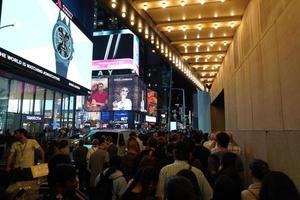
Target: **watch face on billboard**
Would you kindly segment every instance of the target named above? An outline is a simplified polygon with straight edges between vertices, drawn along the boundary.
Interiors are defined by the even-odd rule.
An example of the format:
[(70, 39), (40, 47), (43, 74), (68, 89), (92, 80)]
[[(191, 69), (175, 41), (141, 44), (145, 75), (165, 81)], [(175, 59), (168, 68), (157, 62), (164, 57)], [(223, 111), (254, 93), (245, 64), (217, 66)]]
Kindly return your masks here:
[(80, 30), (72, 20), (74, 14), (59, 0), (55, 3), (50, 0), (29, 0), (25, 1), (13, 0), (2, 0), (1, 25), (14, 25), (1, 29), (0, 34), (0, 46), (4, 49), (48, 70), (74, 82), (88, 89), (91, 83), (91, 66), (93, 45), (86, 35)]
[(139, 101), (138, 84), (138, 78), (136, 77), (113, 77), (115, 78), (110, 78), (109, 85), (110, 96), (109, 97), (109, 106), (110, 110), (139, 110), (138, 101)]
[(108, 96), (109, 98), (108, 91), (108, 78), (93, 78), (92, 81), (91, 90), (91, 94), (86, 100), (84, 107), (85, 110), (91, 112), (97, 112), (108, 109)]
[(139, 74), (139, 50), (138, 39), (133, 33), (128, 30), (121, 30), (116, 32), (106, 31), (94, 33), (94, 37), (93, 40), (94, 44), (93, 57), (92, 70), (95, 71), (118, 70), (126, 70), (131, 69), (134, 73)]

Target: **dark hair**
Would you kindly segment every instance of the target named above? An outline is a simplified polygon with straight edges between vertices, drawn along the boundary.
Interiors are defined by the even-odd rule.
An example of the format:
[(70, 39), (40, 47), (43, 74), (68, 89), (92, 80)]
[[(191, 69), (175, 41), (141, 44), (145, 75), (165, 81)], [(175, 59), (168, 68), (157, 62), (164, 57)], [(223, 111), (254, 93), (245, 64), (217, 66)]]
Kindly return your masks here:
[(186, 169), (182, 169), (184, 170), (180, 170), (176, 175), (184, 177), (188, 179), (192, 183), (194, 191), (197, 196), (200, 196), (200, 190), (197, 178), (193, 171)]
[(229, 143), (230, 139), (227, 133), (223, 132), (221, 132), (216, 135), (216, 140), (219, 146), (224, 147), (222, 148), (227, 148)]
[(268, 164), (265, 161), (258, 159), (254, 159), (249, 165), (249, 167), (253, 176), (259, 180), (262, 181), (266, 174), (267, 175), (270, 171)]
[(171, 176), (167, 178), (167, 179), (165, 187), (165, 195), (168, 200), (183, 200), (181, 199), (188, 200), (197, 200), (196, 195), (193, 189), (193, 186), (190, 180), (182, 176)]
[(148, 139), (147, 143), (148, 147), (152, 148), (156, 148), (158, 144), (158, 142), (156, 138), (152, 136)]
[(106, 142), (105, 137), (104, 136), (100, 136), (102, 137), (98, 138), (99, 144), (100, 145)]
[(261, 200), (280, 200), (284, 199), (291, 200), (298, 200), (300, 199), (299, 192), (298, 192), (296, 187), (292, 180), (285, 174), (282, 172), (277, 171), (273, 171), (264, 177), (260, 191), (260, 192), (259, 196)]
[(202, 131), (194, 130), (192, 132), (193, 139), (195, 140), (195, 143), (199, 144), (199, 142), (200, 144), (203, 138), (203, 132)]
[(178, 142), (175, 146), (174, 151), (175, 155), (175, 159), (179, 160), (183, 160), (188, 161), (189, 159), (190, 148), (188, 144), (188, 143), (180, 141), (181, 142)]
[(18, 128), (20, 129), (16, 129), (14, 132), (14, 134), (20, 133), (24, 135), (26, 138), (30, 138), (29, 134), (27, 130), (23, 128)]
[(116, 169), (120, 169), (121, 159), (121, 157), (116, 155), (111, 157), (109, 162), (109, 166), (112, 167)]
[(83, 146), (84, 144), (84, 140), (79, 140), (79, 146)]
[(68, 145), (68, 141), (66, 140), (62, 140), (58, 142), (57, 147), (58, 149), (62, 149), (67, 147)]
[(76, 169), (73, 165), (69, 164), (59, 164), (55, 166), (54, 166), (53, 170), (49, 171), (48, 178), (48, 183), (50, 187), (51, 187), (58, 183), (60, 184), (64, 184), (69, 180), (76, 177)]
[(145, 167), (139, 169), (133, 179), (132, 184), (128, 187), (127, 191), (131, 191), (137, 184), (141, 184), (142, 188), (141, 195), (141, 199), (146, 199), (147, 196), (149, 192), (149, 187), (151, 184), (155, 184), (156, 185), (158, 181), (158, 170), (157, 172), (156, 168), (150, 167)]

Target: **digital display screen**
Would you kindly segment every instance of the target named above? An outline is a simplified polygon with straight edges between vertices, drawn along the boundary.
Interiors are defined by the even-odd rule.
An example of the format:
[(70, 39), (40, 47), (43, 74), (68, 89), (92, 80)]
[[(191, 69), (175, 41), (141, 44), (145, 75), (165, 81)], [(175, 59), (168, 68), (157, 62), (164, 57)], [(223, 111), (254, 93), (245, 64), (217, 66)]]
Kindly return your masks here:
[(131, 69), (134, 73), (139, 74), (139, 45), (137, 37), (131, 31), (127, 30), (121, 30), (117, 32), (107, 31), (98, 32), (94, 33), (94, 43), (93, 58), (92, 69), (93, 71), (120, 70), (124, 70)]
[[(88, 38), (77, 26), (70, 18), (74, 15), (67, 7), (63, 5), (61, 1), (57, 1), (57, 4), (50, 0), (29, 0), (25, 1), (15, 0), (2, 0), (1, 26), (8, 25), (13, 25), (0, 30), (0, 47), (60, 76), (86, 88), (89, 88), (91, 84), (91, 68), (93, 44)], [(61, 6), (63, 11), (58, 7)]]
[(114, 122), (117, 123), (127, 123), (128, 119), (128, 112), (124, 111), (116, 111), (118, 112), (114, 112)]
[(104, 121), (109, 121), (110, 119), (110, 113), (108, 112), (101, 112), (101, 120)]
[(91, 94), (86, 100), (84, 105), (84, 109), (89, 112), (98, 112), (104, 110), (108, 110), (108, 99), (109, 95), (108, 86), (108, 78), (93, 78), (92, 81), (91, 90)]
[(148, 114), (151, 116), (157, 116), (157, 92), (156, 92), (152, 90), (148, 89), (147, 92), (147, 106)]
[(110, 78), (109, 83), (109, 94), (110, 92), (109, 99), (109, 106), (110, 110), (139, 110), (138, 102), (139, 100), (138, 82), (138, 78), (136, 77), (113, 77), (115, 78)]

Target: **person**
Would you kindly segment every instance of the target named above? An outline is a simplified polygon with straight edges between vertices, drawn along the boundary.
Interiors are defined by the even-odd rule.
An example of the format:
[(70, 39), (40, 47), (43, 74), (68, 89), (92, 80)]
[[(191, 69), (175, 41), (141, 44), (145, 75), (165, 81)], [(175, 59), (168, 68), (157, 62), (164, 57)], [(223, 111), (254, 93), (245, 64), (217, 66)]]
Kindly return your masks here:
[(155, 190), (157, 182), (157, 172), (155, 168), (151, 167), (145, 167), (139, 169), (133, 179), (129, 181), (127, 190), (126, 191), (123, 195), (121, 199), (124, 200), (150, 200), (155, 199)]
[(14, 170), (12, 171), (13, 175), (12, 175), (15, 180), (15, 181), (22, 180), (28, 180), (32, 179), (32, 176), (30, 167), (35, 165), (34, 160), (35, 151), (37, 151), (40, 156), (41, 160), (41, 163), (43, 163), (45, 159), (44, 158), (44, 151), (36, 140), (27, 138), (28, 137), (28, 133), (25, 129), (21, 128), (16, 130), (15, 130), (14, 134), (17, 141), (13, 143), (7, 159), (7, 162), (6, 171), (10, 172), (12, 168), (12, 164), (15, 154), (16, 156)]
[(87, 199), (83, 193), (76, 189), (78, 184), (76, 178), (76, 169), (73, 165), (69, 164), (62, 163), (54, 166), (54, 168), (50, 171), (49, 172), (48, 177), (48, 181), (49, 189), (47, 193), (43, 195), (40, 199), (42, 200), (63, 199), (81, 200), (85, 200)]
[(117, 156), (113, 156), (110, 160), (109, 165), (110, 166), (106, 169), (96, 177), (96, 196), (100, 199), (106, 200), (107, 199), (113, 200), (117, 200), (121, 198), (122, 194), (123, 195), (127, 188), (127, 182), (123, 174), (120, 170), (121, 157)]
[(99, 148), (91, 155), (89, 163), (89, 167), (91, 172), (90, 177), (90, 185), (93, 189), (95, 186), (95, 180), (98, 174), (102, 172), (108, 164), (109, 160), (109, 154), (106, 150), (107, 146), (106, 145), (105, 139), (106, 138), (103, 137), (99, 138)]
[(73, 151), (73, 159), (75, 163), (76, 169), (78, 170), (79, 186), (80, 190), (83, 191), (84, 191), (86, 186), (85, 182), (86, 178), (86, 168), (87, 166), (86, 157), (88, 150), (88, 148), (84, 146), (84, 140), (80, 140), (79, 142), (79, 146)]
[(221, 160), (221, 164), (219, 173), (214, 186), (213, 200), (221, 200), (225, 199), (236, 200), (240, 200), (241, 198), (241, 192), (243, 188), (242, 180), (241, 179), (239, 175), (235, 165), (236, 163), (237, 155), (231, 152), (227, 152), (222, 156)]
[(170, 176), (167, 180), (165, 186), (166, 189), (164, 194), (167, 200), (197, 200), (197, 196), (193, 188), (193, 185), (190, 180), (183, 176)]
[(129, 89), (126, 87), (122, 87), (120, 91), (120, 98), (119, 100), (115, 100), (113, 103), (113, 110), (132, 110), (132, 103), (130, 99), (128, 97), (127, 99), (128, 92), (129, 94)]
[(258, 200), (259, 198), (259, 194), (261, 186), (262, 181), (263, 179), (270, 171), (268, 164), (264, 161), (259, 159), (254, 159), (254, 160), (250, 162), (249, 167), (250, 171), (250, 175), (253, 183), (250, 185), (249, 185), (248, 189), (242, 191), (241, 195), (241, 199), (244, 200)]
[(108, 95), (106, 91), (104, 89), (104, 84), (100, 82), (101, 83), (95, 84), (95, 90), (93, 90), (91, 97), (91, 104), (95, 106), (100, 107), (102, 108), (106, 106), (108, 102)]
[(287, 175), (282, 172), (278, 171), (273, 171), (264, 177), (259, 195), (260, 200), (284, 200), (282, 199), (291, 200), (300, 200), (299, 192), (298, 191), (294, 183)]
[(118, 155), (118, 150), (117, 146), (113, 143), (113, 138), (111, 136), (107, 136), (106, 139), (107, 146), (107, 150), (109, 154), (110, 159), (111, 158)]
[(164, 186), (166, 186), (164, 184), (168, 177), (175, 175), (181, 170), (184, 169), (190, 169), (194, 173), (197, 178), (198, 184), (201, 192), (201, 199), (206, 200), (210, 200), (212, 197), (212, 193), (213, 195), (212, 189), (209, 184), (204, 175), (200, 170), (194, 167), (190, 167), (188, 163), (189, 158), (190, 154), (190, 148), (189, 144), (185, 142), (179, 141), (176, 145), (174, 150), (175, 162), (171, 164), (164, 167), (160, 170), (159, 176), (159, 180), (157, 188), (156, 195), (159, 199), (163, 199), (165, 190)]

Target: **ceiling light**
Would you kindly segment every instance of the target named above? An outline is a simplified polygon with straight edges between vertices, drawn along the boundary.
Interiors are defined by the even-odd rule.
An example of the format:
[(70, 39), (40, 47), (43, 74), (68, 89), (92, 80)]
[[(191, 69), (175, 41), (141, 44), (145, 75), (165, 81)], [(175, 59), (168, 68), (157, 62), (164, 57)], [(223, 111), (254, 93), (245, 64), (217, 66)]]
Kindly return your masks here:
[(186, 26), (182, 26), (182, 31), (184, 31), (185, 32), (187, 28)]
[(184, 39), (186, 40), (187, 39), (187, 35), (184, 35)]
[(144, 3), (143, 8), (146, 12), (148, 8), (148, 4), (146, 3)]
[(225, 33), (222, 35), (225, 37), (228, 35)]
[(185, 0), (181, 0), (180, 4), (181, 4), (182, 7), (185, 6), (186, 3)]
[(202, 4), (202, 6), (205, 2), (205, 0), (199, 0), (200, 4)]
[(170, 17), (169, 16), (167, 20), (170, 21), (171, 21)]
[(233, 28), (235, 27), (235, 22), (230, 22), (230, 27)]
[(220, 0), (222, 3), (226, 1), (224, 0)]
[(166, 8), (167, 6), (167, 1), (163, 0), (161, 4), (162, 4), (162, 8)]
[(214, 16), (216, 19), (218, 17), (218, 13), (215, 13)]
[(197, 39), (201, 38), (200, 37), (200, 34), (197, 34)]
[(186, 20), (186, 17), (184, 16), (183, 15), (182, 20)]
[(214, 37), (213, 36), (213, 33), (210, 33), (210, 38)]
[(213, 47), (215, 43), (214, 42), (210, 42), (210, 46)]
[(202, 30), (203, 26), (204, 25), (200, 24), (196, 27), (198, 27), (198, 30)]
[(207, 51), (210, 51), (210, 49), (211, 48), (207, 47)]
[(218, 29), (219, 27), (219, 23), (214, 23), (214, 25), (213, 25), (215, 29)]
[(222, 49), (220, 46), (218, 50), (221, 51)]
[(225, 47), (228, 43), (226, 42), (228, 41), (225, 41), (223, 43)]
[(170, 26), (167, 28), (168, 32), (171, 32), (172, 30), (172, 28)]
[(116, 0), (112, 0), (111, 6), (112, 8), (116, 8), (117, 5)]

